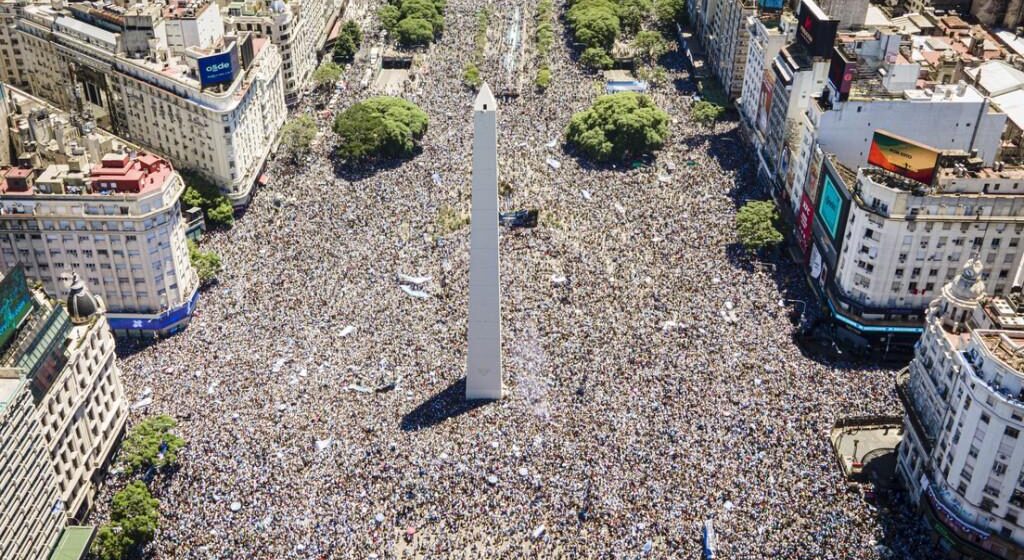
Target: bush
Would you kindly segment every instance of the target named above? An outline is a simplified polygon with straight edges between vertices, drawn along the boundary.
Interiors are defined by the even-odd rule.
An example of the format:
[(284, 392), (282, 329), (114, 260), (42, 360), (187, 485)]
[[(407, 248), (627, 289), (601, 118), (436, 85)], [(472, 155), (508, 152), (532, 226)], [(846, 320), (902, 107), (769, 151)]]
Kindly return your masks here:
[(666, 70), (658, 65), (653, 67), (642, 67), (638, 68), (636, 74), (639, 79), (647, 82), (653, 88), (664, 86), (668, 81), (668, 74)]
[(317, 126), (315, 120), (309, 114), (303, 114), (290, 120), (282, 127), (280, 143), (292, 156), (294, 156), (307, 152), (317, 133)]
[(741, 207), (736, 216), (736, 228), (741, 243), (748, 251), (755, 252), (774, 247), (783, 241), (783, 235), (775, 228), (775, 223), (780, 218), (773, 203), (769, 201), (751, 201)]
[(445, 206), (439, 209), (437, 219), (437, 224), (440, 235), (445, 235), (459, 230), (467, 226), (470, 222), (470, 217), (468, 213), (461, 212), (449, 206)]
[(602, 49), (596, 47), (592, 47), (585, 50), (580, 57), (580, 62), (584, 67), (594, 71), (601, 70), (606, 70), (612, 67), (614, 62), (610, 55)]
[(417, 144), (427, 129), (429, 120), (425, 112), (409, 101), (392, 97), (375, 97), (351, 106), (336, 117), (333, 128), (341, 143), (338, 148), (338, 155), (349, 161), (361, 161), (377, 157), (386, 158), (406, 157), (412, 154)]
[(572, 30), (574, 39), (588, 48), (600, 48), (606, 51), (610, 50), (620, 32), (620, 23), (617, 6), (609, 0), (580, 0), (567, 11), (566, 16)]
[(196, 175), (185, 173), (181, 173), (186, 185), (182, 195), (181, 202), (186, 208), (199, 207), (204, 213), (206, 221), (208, 227), (230, 227), (234, 221), (234, 211), (230, 199), (223, 195), (215, 185)]
[(635, 93), (625, 92), (600, 96), (590, 108), (573, 115), (567, 129), (567, 140), (592, 159), (599, 162), (622, 161), (656, 150), (663, 146), (668, 134), (668, 115), (657, 107), (648, 96)]
[(170, 432), (176, 425), (176, 421), (165, 414), (148, 418), (131, 429), (121, 445), (120, 460), (131, 473), (145, 470), (151, 467), (158, 468), (175, 465), (177, 461), (177, 453), (185, 444), (184, 440)]
[(189, 240), (188, 245), (190, 261), (193, 267), (196, 271), (201, 285), (206, 285), (214, 281), (222, 270), (222, 264), (220, 256), (214, 251), (201, 251), (193, 240)]
[(551, 72), (546, 62), (538, 71), (535, 81), (535, 85), (539, 91), (544, 91), (550, 86), (552, 79)]
[(708, 101), (701, 100), (694, 103), (691, 108), (690, 115), (693, 121), (706, 126), (711, 126), (724, 112), (724, 108)]

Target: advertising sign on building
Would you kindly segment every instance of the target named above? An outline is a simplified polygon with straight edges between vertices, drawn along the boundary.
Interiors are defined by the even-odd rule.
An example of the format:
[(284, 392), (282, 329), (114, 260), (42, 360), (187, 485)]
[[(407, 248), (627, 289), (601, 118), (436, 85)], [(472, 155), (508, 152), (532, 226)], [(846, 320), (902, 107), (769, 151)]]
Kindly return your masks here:
[(941, 153), (933, 148), (877, 129), (873, 136), (868, 158), (868, 163), (889, 171), (930, 186), (934, 178), (936, 166)]
[(807, 51), (811, 57), (830, 58), (838, 28), (839, 20), (829, 18), (813, 0), (802, 0), (798, 14), (799, 28), (798, 26), (797, 40)]
[(237, 74), (239, 66), (237, 43), (233, 43), (226, 51), (197, 59), (198, 64), (200, 81), (202, 87), (206, 87), (218, 84), (232, 82)]
[(758, 106), (757, 124), (758, 128), (762, 135), (767, 135), (768, 125), (769, 118), (772, 100), (772, 94), (774, 86), (774, 73), (770, 71), (766, 71), (762, 83), (762, 103)]
[(0, 284), (0, 336), (0, 349), (4, 348), (7, 343), (16, 331), (22, 320), (32, 309), (31, 295), (28, 288), (23, 267), (19, 265), (9, 271)]
[(782, 10), (785, 4), (785, 0), (759, 0), (758, 4), (762, 9), (771, 10)]
[(805, 194), (802, 196), (800, 210), (797, 218), (796, 231), (798, 244), (803, 254), (807, 256), (811, 241), (814, 209), (811, 199)]
[(844, 101), (848, 100), (857, 68), (856, 57), (847, 58), (840, 47), (834, 47), (829, 72), (829, 81), (832, 87), (836, 92), (839, 101)]
[(821, 195), (818, 208), (818, 212), (823, 224), (828, 232), (830, 237), (833, 241), (837, 238), (837, 234), (839, 229), (841, 216), (844, 209), (843, 199), (834, 183), (830, 174), (825, 173), (823, 182)]

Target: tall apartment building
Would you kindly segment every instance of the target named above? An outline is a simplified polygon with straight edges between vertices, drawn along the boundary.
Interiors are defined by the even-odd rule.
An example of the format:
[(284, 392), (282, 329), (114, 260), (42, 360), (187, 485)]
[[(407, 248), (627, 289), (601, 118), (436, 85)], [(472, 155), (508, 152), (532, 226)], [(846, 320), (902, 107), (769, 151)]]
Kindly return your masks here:
[(3, 466), (0, 498), (4, 506), (0, 511), (0, 557), (13, 560), (36, 560), (47, 557), (55, 545), (66, 522), (60, 499), (55, 472), (50, 459), (41, 424), (37, 420), (35, 407), (29, 381), (19, 369), (0, 369), (0, 462)]
[(200, 15), (213, 14), (211, 19), (197, 16), (195, 8), (140, 3), (130, 8), (90, 2), (75, 2), (64, 7), (61, 3), (24, 6), (16, 19), (15, 33), (22, 58), (0, 57), (0, 66), (20, 66), (32, 93), (70, 111), (91, 115), (98, 125), (163, 156), (180, 169), (195, 173), (215, 183), (238, 206), (248, 201), (286, 115), (280, 53), (271, 42), (248, 33), (210, 36), (217, 28), (210, 23), (220, 16), (213, 7), (206, 7)]
[(1024, 0), (973, 0), (970, 4), (970, 14), (976, 18), (980, 23), (987, 26), (1007, 28), (1011, 30), (1019, 26), (1024, 18)]
[(721, 84), (725, 92), (733, 99), (741, 95), (743, 86), (749, 35), (746, 31), (747, 19), (757, 13), (757, 5), (755, 0), (719, 0), (711, 4), (713, 11), (710, 15), (703, 39), (703, 44), (707, 53), (708, 65)]
[(269, 3), (250, 1), (232, 1), (226, 8), (225, 22), (229, 30), (236, 32), (251, 32), (259, 37), (269, 39), (280, 50), (286, 103), (290, 105), (296, 102), (302, 89), (307, 83), (317, 65), (318, 53), (325, 41), (331, 25), (337, 14), (333, 0), (293, 0), (287, 3), (283, 0), (276, 0)]
[(1007, 298), (986, 296), (981, 262), (972, 259), (928, 307), (924, 328), (910, 366), (897, 376), (897, 391), (906, 409), (903, 439), (899, 446), (897, 473), (909, 491), (908, 496), (934, 530), (933, 537), (952, 558), (1024, 558), (1024, 445), (1019, 441), (1024, 427), (1024, 310), (1019, 291)]
[(740, 113), (751, 133), (763, 137), (767, 130), (767, 117), (766, 102), (770, 105), (771, 90), (765, 87), (765, 74), (784, 45), (793, 40), (796, 30), (796, 21), (792, 14), (780, 12), (766, 12), (756, 16), (748, 16), (746, 24), (747, 42), (748, 46), (740, 104)]
[(30, 290), (21, 268), (10, 271), (0, 283), (0, 305), (4, 310), (0, 341), (0, 432), (3, 436), (0, 457), (4, 458), (0, 491), (5, 506), (0, 513), (0, 554), (4, 558), (45, 559), (57, 543), (57, 537), (68, 521), (81, 521), (92, 507), (98, 483), (127, 420), (127, 408), (114, 354), (114, 338), (103, 316), (102, 301), (88, 293), (81, 281), (73, 277), (71, 292), (64, 306), (50, 299), (41, 290)]
[(104, 299), (111, 328), (120, 335), (149, 336), (171, 333), (187, 324), (198, 299), (198, 277), (190, 262), (179, 200), (185, 184), (166, 160), (136, 149), (117, 138), (96, 129), (81, 116), (63, 114), (47, 104), (12, 88), (0, 86), (0, 116), (6, 116), (5, 134), (0, 134), (10, 145), (16, 167), (0, 168), (0, 264), (6, 271), (21, 263), (31, 279), (41, 282), (48, 292), (64, 298), (69, 290), (61, 278), (75, 272)]

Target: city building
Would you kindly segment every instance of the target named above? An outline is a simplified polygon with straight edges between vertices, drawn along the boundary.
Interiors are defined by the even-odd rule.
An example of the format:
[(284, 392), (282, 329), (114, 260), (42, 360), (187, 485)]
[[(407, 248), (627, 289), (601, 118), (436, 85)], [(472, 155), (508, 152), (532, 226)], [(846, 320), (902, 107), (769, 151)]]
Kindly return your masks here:
[(92, 508), (98, 484), (124, 428), (128, 413), (114, 352), (114, 338), (103, 316), (102, 300), (91, 295), (78, 278), (70, 277), (71, 293), (63, 305), (49, 298), (42, 290), (30, 288), (20, 266), (8, 272), (0, 283), (0, 305), (4, 310), (0, 333), (0, 454), (4, 484), (0, 488), (5, 506), (0, 512), (0, 557), (33, 560), (58, 552), (84, 548), (81, 533), (87, 532), (85, 545), (92, 532), (87, 530), (61, 534), (69, 521), (82, 521)]
[(839, 22), (838, 29), (854, 29), (864, 27), (866, 22), (870, 5), (869, 0), (816, 0), (822, 11)]
[(716, 10), (711, 14), (703, 41), (705, 47), (709, 68), (721, 84), (726, 94), (731, 98), (738, 98), (742, 92), (749, 36), (745, 28), (748, 18), (757, 13), (757, 3), (753, 0), (719, 0), (711, 4)]
[[(1022, 284), (1020, 239), (1024, 230), (1024, 168), (983, 167), (980, 159), (932, 152), (933, 162), (940, 159), (948, 166), (923, 170), (925, 183), (875, 165), (865, 165), (854, 171), (842, 165), (835, 156), (827, 155), (814, 187), (801, 195), (799, 215), (809, 223), (798, 234), (800, 245), (808, 248), (809, 271), (822, 302), (838, 325), (867, 340), (886, 340), (886, 345), (913, 340), (921, 329), (927, 305), (970, 259), (977, 259), (989, 269), (978, 279), (987, 293), (1006, 295)], [(880, 132), (871, 151), (911, 153), (927, 158), (927, 152), (919, 145)]]
[(77, 2), (66, 5), (60, 3), (24, 5), (15, 19), (20, 58), (0, 57), (0, 67), (15, 65), (26, 78), (30, 92), (68, 111), (90, 115), (97, 125), (162, 156), (179, 168), (214, 182), (237, 206), (247, 203), (286, 116), (281, 58), (271, 41), (243, 32), (227, 36), (214, 25), (221, 15), (214, 7), (140, 4), (128, 8), (96, 2)]
[(986, 26), (999, 27), (1013, 29), (1020, 25), (1024, 17), (1024, 0), (973, 0), (970, 4), (970, 14), (976, 18), (978, 22)]
[(1024, 446), (1019, 442), (1024, 426), (1024, 308), (1019, 289), (1008, 297), (987, 296), (981, 261), (971, 259), (928, 307), (923, 331), (909, 368), (897, 376), (897, 392), (905, 406), (904, 437), (898, 449), (897, 474), (908, 490), (908, 497), (934, 530), (932, 536), (951, 558), (1024, 559)]
[(948, 13), (961, 14), (967, 14), (971, 8), (972, 0), (897, 0), (896, 4), (894, 8), (894, 12), (899, 14), (914, 13), (923, 13), (927, 11), (944, 14)]
[[(764, 11), (759, 16), (748, 16), (746, 31), (748, 35), (747, 42), (748, 46), (740, 104), (740, 112), (749, 135), (754, 134), (760, 135), (762, 145), (764, 133), (767, 129), (765, 104), (770, 102), (771, 90), (766, 88), (765, 74), (784, 45), (793, 40), (796, 32), (796, 20), (789, 12)], [(757, 122), (760, 115), (764, 120), (763, 126)]]
[(268, 3), (261, 1), (232, 1), (225, 9), (225, 22), (229, 30), (236, 32), (251, 32), (259, 37), (269, 39), (279, 50), (282, 62), (285, 102), (290, 105), (294, 104), (317, 66), (318, 54), (337, 15), (334, 0), (293, 0), (289, 2), (278, 0)]
[(198, 298), (198, 277), (190, 262), (180, 199), (185, 183), (166, 160), (142, 151), (98, 129), (81, 116), (64, 114), (46, 103), (8, 87), (0, 86), (0, 114), (6, 124), (0, 132), (0, 146), (7, 144), (13, 166), (0, 169), (0, 262), (6, 271), (21, 263), (32, 280), (41, 282), (47, 292), (64, 298), (69, 293), (61, 277), (76, 272), (104, 299), (111, 328), (120, 335), (151, 336), (171, 333), (187, 324)]

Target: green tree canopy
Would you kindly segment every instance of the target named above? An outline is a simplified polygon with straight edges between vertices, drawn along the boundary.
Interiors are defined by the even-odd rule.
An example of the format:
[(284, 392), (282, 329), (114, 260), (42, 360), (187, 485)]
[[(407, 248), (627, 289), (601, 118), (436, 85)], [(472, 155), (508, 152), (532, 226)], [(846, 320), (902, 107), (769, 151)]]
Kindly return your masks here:
[(344, 23), (340, 33), (343, 35), (350, 37), (357, 46), (361, 45), (363, 38), (362, 32), (357, 22), (353, 20), (349, 20)]
[(185, 441), (170, 431), (176, 427), (176, 420), (166, 415), (160, 415), (145, 419), (130, 430), (121, 445), (120, 459), (130, 472), (136, 472), (153, 467), (160, 468), (176, 464), (178, 451), (185, 445)]
[(190, 261), (193, 267), (196, 271), (202, 286), (214, 281), (222, 270), (222, 264), (220, 256), (215, 251), (206, 251), (200, 250), (194, 241), (189, 240), (188, 245)]
[(630, 92), (600, 96), (590, 108), (573, 115), (567, 129), (567, 140), (593, 160), (602, 162), (623, 161), (658, 149), (664, 145), (668, 135), (668, 115), (656, 106), (648, 96)]
[(597, 47), (606, 51), (610, 50), (621, 31), (617, 5), (610, 0), (579, 0), (565, 13), (576, 41), (588, 47)]
[(540, 91), (545, 91), (550, 86), (552, 79), (550, 68), (545, 62), (538, 70), (534, 83), (536, 88)]
[(425, 19), (416, 17), (402, 19), (398, 24), (397, 28), (398, 42), (404, 46), (420, 46), (429, 44), (434, 39), (434, 32), (433, 27), (429, 21)]
[(334, 45), (332, 52), (332, 56), (335, 61), (349, 61), (353, 60), (358, 50), (358, 46), (349, 35), (339, 34)]
[(636, 33), (651, 12), (652, 5), (651, 0), (619, 0), (618, 5), (618, 16), (620, 20), (622, 31), (628, 34)]
[(707, 126), (711, 126), (724, 112), (724, 108), (716, 104), (703, 100), (694, 103), (690, 112), (691, 119), (700, 124)]
[(337, 116), (333, 125), (333, 130), (339, 137), (338, 155), (349, 161), (360, 161), (378, 157), (383, 158), (405, 157), (411, 155), (419, 141), (427, 129), (429, 121), (427, 114), (414, 104), (403, 99), (392, 97), (375, 97), (353, 105)]
[(776, 229), (775, 224), (779, 217), (774, 204), (770, 201), (750, 201), (740, 208), (736, 217), (736, 227), (741, 244), (749, 251), (756, 252), (776, 246), (783, 241), (783, 235)]
[(337, 81), (342, 75), (342, 68), (333, 62), (328, 61), (322, 64), (313, 72), (312, 77), (313, 81), (318, 87), (331, 84)]
[(642, 59), (649, 63), (656, 61), (659, 57), (667, 51), (668, 45), (660, 32), (647, 30), (637, 33), (633, 42), (633, 46)]
[(670, 28), (677, 23), (683, 23), (685, 16), (685, 0), (654, 0), (654, 9), (655, 17), (659, 25), (666, 28)]
[(378, 11), (378, 17), (381, 23), (381, 27), (388, 32), (388, 34), (393, 36), (397, 34), (397, 26), (401, 18), (401, 14), (397, 6), (390, 4), (384, 4)]
[(159, 502), (153, 498), (145, 484), (141, 481), (135, 481), (114, 495), (111, 507), (111, 522), (122, 528), (123, 536), (130, 542), (130, 546), (143, 546), (154, 538), (159, 519)]
[(584, 50), (580, 57), (580, 63), (586, 68), (592, 70), (606, 70), (611, 68), (614, 62), (610, 55), (602, 49), (597, 47), (591, 47)]
[(478, 68), (475, 64), (471, 64), (465, 68), (463, 76), (463, 83), (468, 87), (475, 90), (481, 85), (483, 81)]
[(181, 173), (186, 186), (181, 198), (181, 202), (185, 208), (199, 207), (204, 213), (207, 225), (211, 227), (230, 227), (234, 221), (234, 210), (230, 200), (212, 183), (197, 175), (186, 172)]
[(123, 560), (127, 553), (130, 544), (124, 535), (123, 530), (120, 526), (116, 527), (108, 523), (103, 525), (97, 530), (92, 544), (91, 553), (99, 560)]
[(288, 121), (281, 129), (280, 145), (284, 147), (290, 154), (295, 155), (305, 153), (309, 148), (317, 133), (317, 126), (313, 117), (307, 114), (302, 114)]

